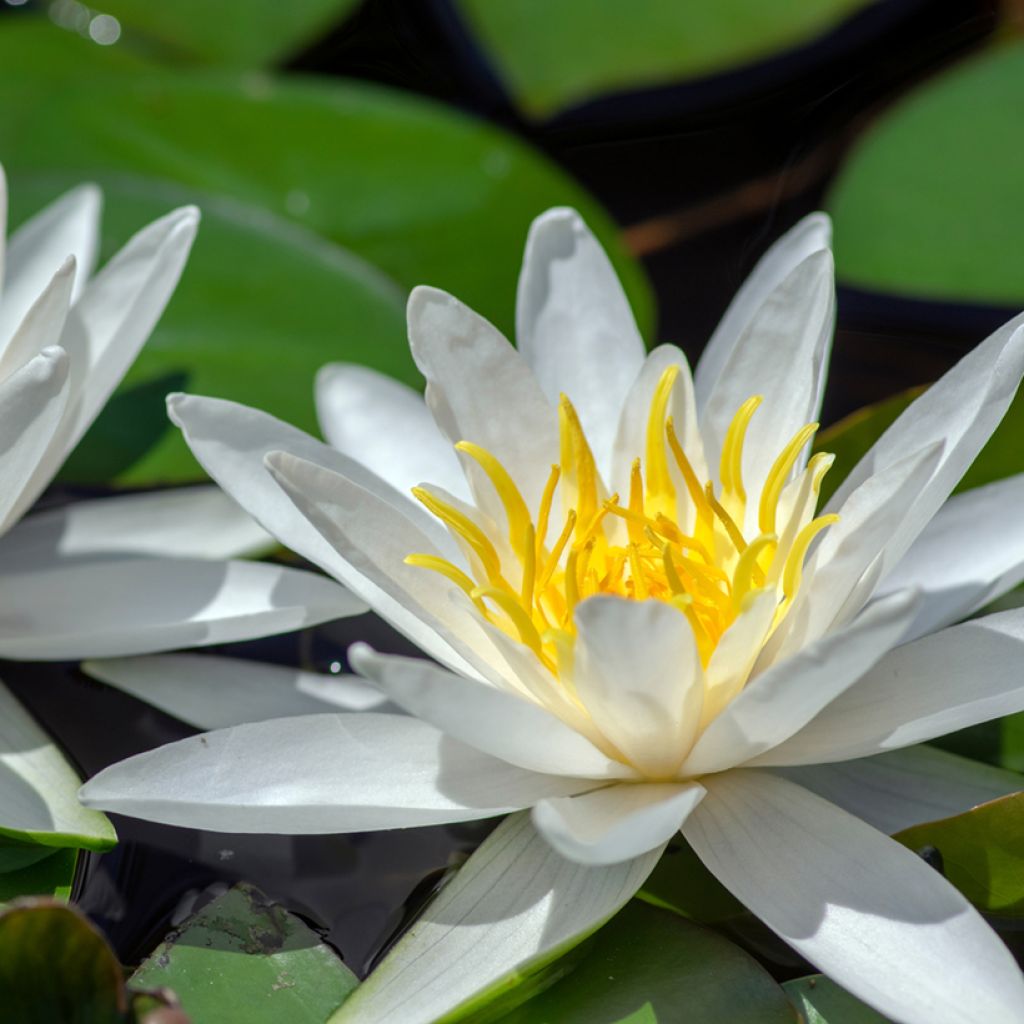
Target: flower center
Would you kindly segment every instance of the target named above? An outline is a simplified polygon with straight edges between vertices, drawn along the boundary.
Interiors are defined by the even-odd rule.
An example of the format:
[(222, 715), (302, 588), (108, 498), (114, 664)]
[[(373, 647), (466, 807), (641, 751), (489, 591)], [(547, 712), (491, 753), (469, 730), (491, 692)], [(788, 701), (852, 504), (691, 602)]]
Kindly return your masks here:
[[(594, 595), (609, 594), (632, 600), (656, 599), (673, 604), (690, 623), (702, 662), (706, 668), (723, 635), (756, 595), (770, 589), (778, 596), (769, 636), (787, 614), (800, 587), (804, 560), (814, 536), (837, 519), (836, 515), (814, 516), (820, 485), (834, 457), (823, 452), (813, 456), (800, 474), (792, 473), (819, 424), (804, 425), (782, 449), (767, 472), (755, 507), (749, 504), (742, 473), (744, 442), (749, 424), (762, 399), (754, 395), (738, 408), (723, 441), (719, 470), (720, 489), (699, 477), (678, 436), (668, 408), (680, 368), (671, 365), (662, 374), (649, 407), (643, 456), (633, 459), (626, 494), (606, 494), (589, 444), (572, 403), (563, 394), (559, 406), (560, 460), (553, 466), (534, 515), (511, 476), (494, 454), (467, 440), (454, 447), (474, 460), (487, 476), (504, 509), (508, 535), (498, 535), (467, 512), (420, 486), (412, 493), (443, 522), (466, 556), (469, 573), (437, 555), (410, 554), (405, 562), (439, 572), (458, 585), (485, 619), (530, 648), (555, 676), (570, 675), (576, 604)], [(561, 493), (560, 529), (554, 506), (555, 492)]]

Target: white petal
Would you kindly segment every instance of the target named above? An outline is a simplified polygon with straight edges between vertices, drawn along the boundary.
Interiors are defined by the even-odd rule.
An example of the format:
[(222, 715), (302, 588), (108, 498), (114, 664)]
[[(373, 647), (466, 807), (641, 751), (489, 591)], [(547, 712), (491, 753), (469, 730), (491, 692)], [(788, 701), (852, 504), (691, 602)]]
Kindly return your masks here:
[(628, 300), (607, 256), (576, 210), (555, 207), (535, 219), (530, 229), (517, 291), (516, 324), (517, 345), (553, 406), (563, 392), (573, 401), (601, 472), (607, 474), (614, 434), (625, 397), (645, 358), (645, 348)]
[(918, 824), (960, 814), (980, 804), (1024, 789), (1024, 776), (927, 746), (914, 746), (862, 759), (830, 764), (778, 768), (770, 770), (799, 784), (881, 830), (890, 834)]
[(26, 517), (0, 540), (0, 573), (40, 569), (46, 566), (114, 555), (138, 555), (221, 559), (266, 552), (274, 542), (236, 503), (216, 486), (198, 486), (81, 501)]
[(4, 532), (18, 516), (23, 497), (60, 424), (65, 411), (69, 393), (68, 360), (63, 350), (54, 346), (46, 349), (0, 384), (0, 479), (4, 483), (0, 493), (0, 532)]
[(585, 601), (574, 611), (577, 634), (573, 680), (578, 697), (590, 714), (596, 726), (641, 772), (658, 777), (671, 777), (684, 759), (699, 726), (703, 693), (703, 674), (692, 630), (683, 613), (663, 600), (633, 601), (613, 596), (596, 596)]
[(0, 343), (6, 343), (32, 305), (56, 272), (69, 256), (74, 257), (78, 267), (74, 298), (78, 298), (95, 265), (102, 197), (97, 186), (87, 184), (75, 188), (52, 203), (18, 229), (8, 242), (3, 298), (0, 308)]
[(878, 591), (880, 595), (910, 586), (919, 587), (923, 592), (922, 607), (910, 635), (921, 636), (962, 619), (1024, 580), (1024, 517), (1020, 513), (1024, 500), (1024, 473), (950, 497), (903, 557), (881, 583)]
[[(752, 315), (724, 365), (720, 377), (706, 397), (699, 418), (709, 469), (716, 479), (725, 435), (740, 405), (753, 395), (764, 395), (764, 403), (755, 414), (744, 444), (742, 470), (744, 485), (749, 495), (757, 496), (776, 457), (800, 427), (817, 419), (835, 314), (833, 261), (828, 248), (813, 253), (787, 275)], [(756, 521), (756, 501), (750, 501), (749, 511)], [(802, 468), (806, 449), (796, 467)]]
[(283, 717), (321, 713), (336, 710), (381, 710), (387, 703), (386, 695), (354, 676), (329, 676), (278, 665), (223, 657), (185, 654), (88, 661), (81, 666), (85, 673), (130, 694), (191, 725), (206, 730)]
[(421, 659), (377, 655), (365, 644), (356, 644), (348, 651), (351, 664), (360, 674), (372, 680), (400, 706), (463, 743), (522, 768), (552, 774), (601, 779), (630, 777), (634, 773), (624, 765), (611, 761), (582, 736), (553, 715), (528, 700), (476, 681), (457, 676)]
[[(754, 678), (704, 731), (682, 769), (689, 775), (719, 771), (741, 764), (786, 741), (825, 707), (854, 685), (873, 665), (899, 642), (916, 612), (916, 594), (903, 591), (873, 605), (844, 630), (829, 634)], [(771, 761), (772, 753), (765, 755), (770, 763), (789, 763)]]
[(285, 451), (342, 474), (411, 518), (438, 543), (446, 542), (445, 530), (409, 495), (403, 495), (357, 462), (307, 434), (263, 412), (232, 402), (177, 393), (167, 397), (168, 415), (180, 427), (194, 455), (211, 477), (244, 509), (276, 539), (334, 576), (347, 571), (343, 560), (284, 493), (264, 465), (264, 458), (271, 451)]
[[(707, 480), (707, 470), (701, 438), (697, 423), (692, 380), (685, 354), (675, 346), (665, 344), (657, 347), (648, 356), (626, 395), (619, 419), (608, 480), (611, 490), (624, 495), (629, 494), (630, 472), (633, 459), (643, 458), (646, 471), (646, 436), (651, 404), (657, 386), (664, 371), (670, 366), (678, 366), (679, 372), (669, 403), (668, 415), (672, 417), (675, 432), (699, 480)], [(674, 465), (670, 461), (670, 468), (679, 493), (685, 493), (681, 478), (677, 477)]]
[(410, 295), (407, 314), (411, 354), (427, 381), (427, 403), (438, 426), (453, 444), (465, 439), (485, 448), (501, 461), (519, 488), (530, 509), (537, 508), (552, 462), (558, 461), (558, 435), (556, 415), (524, 360), (492, 325), (451, 296), (434, 288), (417, 287)]
[(625, 904), (644, 882), (661, 854), (659, 849), (622, 864), (597, 868), (574, 864), (553, 851), (525, 814), (510, 817), (491, 834), (385, 958), (334, 1015), (333, 1024), (429, 1024), (443, 1018), (453, 1008), (515, 974), (547, 962), (565, 948), (584, 939)]
[(1024, 655), (1024, 609), (1016, 609), (961, 624), (909, 643), (891, 652), (854, 686), (841, 695), (789, 740), (756, 760), (758, 764), (788, 765), (852, 759), (910, 745), (965, 727), (1024, 710), (1024, 682), (1019, 671)]
[(917, 497), (909, 514), (886, 545), (888, 565), (895, 564), (944, 502), (1002, 418), (1016, 392), (1024, 369), (1024, 314), (1019, 315), (977, 346), (901, 414), (856, 466), (829, 502), (828, 509), (838, 509), (850, 494), (871, 476), (880, 472), (907, 453), (938, 441), (943, 443), (943, 458), (930, 481)]
[(316, 377), (315, 389), (318, 418), (324, 436), (332, 446), (369, 468), (403, 494), (407, 494), (411, 488), (424, 482), (437, 484), (461, 498), (469, 498), (465, 480), (450, 442), (440, 434), (422, 396), (411, 388), (381, 373), (354, 364), (330, 364), (321, 368)]
[(27, 312), (0, 354), (0, 380), (5, 379), (41, 352), (45, 347), (56, 344), (62, 335), (70, 307), (72, 291), (76, 276), (76, 267), (74, 257), (68, 257), (41, 292)]
[(882, 1013), (906, 1024), (976, 1024), (980, 1021), (1019, 1022), (1024, 1004), (1024, 978), (1008, 950), (973, 908), (944, 878), (904, 847), (801, 787), (764, 773), (740, 771), (704, 779), (708, 794), (686, 821), (682, 831), (707, 867), (745, 904), (790, 945), (847, 990)]
[(813, 254), (829, 248), (831, 241), (831, 222), (825, 213), (813, 213), (800, 221), (767, 250), (737, 292), (699, 360), (695, 374), (695, 391), (699, 409), (703, 410), (735, 348), (752, 319), (767, 299), (797, 267)]
[(317, 574), (263, 563), (175, 559), (152, 559), (139, 557), (50, 566), (41, 570), (0, 574), (0, 656), (21, 660), (46, 660), (133, 655), (190, 646), (230, 642), (294, 630), (363, 611), (363, 607), (345, 589)]
[(485, 677), (493, 658), (493, 647), (476, 624), (476, 612), (466, 595), (443, 575), (424, 568), (406, 564), (405, 558), (413, 553), (439, 554), (432, 541), (401, 513), (340, 474), (284, 453), (273, 453), (266, 458), (271, 473), (301, 513), (337, 554), (334, 574), (381, 616), (428, 654), (458, 672)]
[(321, 834), (401, 828), (490, 817), (530, 805), (543, 797), (565, 795), (587, 787), (583, 782), (523, 771), (450, 739), (431, 726), (408, 716), (370, 713), (303, 716), (242, 725), (195, 736), (134, 757), (107, 768), (85, 784), (80, 793), (82, 803), (154, 821), (222, 832), (292, 834)]
[(198, 210), (188, 206), (167, 215), (137, 233), (99, 272), (70, 311), (61, 336), (61, 345), (68, 352), (70, 393), (67, 411), (59, 429), (18, 505), (22, 513), (47, 485), (98, 414), (135, 359), (163, 311), (176, 286), (195, 237), (199, 218)]
[(533, 823), (557, 851), (570, 860), (589, 865), (615, 864), (638, 856), (650, 850), (660, 850), (679, 829), (687, 816), (707, 793), (699, 783), (652, 783), (640, 784), (622, 783), (576, 796), (548, 799), (540, 802), (533, 809)]
[(41, 845), (81, 847), (100, 850), (110, 848), (116, 841), (116, 833), (105, 816), (81, 806), (75, 797), (80, 781), (58, 749), (4, 685), (0, 682), (0, 834), (25, 833)]

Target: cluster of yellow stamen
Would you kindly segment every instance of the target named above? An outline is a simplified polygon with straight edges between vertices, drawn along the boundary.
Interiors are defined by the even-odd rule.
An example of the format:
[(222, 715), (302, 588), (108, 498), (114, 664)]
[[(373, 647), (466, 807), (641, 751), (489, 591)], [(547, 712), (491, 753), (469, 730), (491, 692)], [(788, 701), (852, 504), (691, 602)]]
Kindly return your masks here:
[[(552, 673), (562, 674), (573, 647), (575, 605), (596, 594), (611, 594), (634, 600), (659, 599), (673, 604), (689, 621), (705, 666), (722, 636), (754, 595), (769, 588), (778, 596), (773, 628), (784, 618), (799, 588), (805, 556), (815, 536), (837, 518), (833, 514), (811, 519), (822, 479), (833, 458), (823, 453), (812, 457), (805, 471), (803, 494), (783, 496), (801, 452), (813, 437), (818, 424), (803, 426), (777, 456), (764, 481), (757, 506), (757, 535), (748, 541), (744, 535), (748, 501), (741, 469), (746, 430), (762, 399), (755, 395), (737, 410), (723, 442), (719, 471), (720, 491), (699, 478), (681, 444), (668, 409), (679, 368), (670, 365), (661, 376), (650, 405), (643, 457), (632, 461), (628, 496), (604, 496), (594, 458), (573, 405), (564, 395), (559, 404), (560, 453), (544, 487), (535, 519), (511, 475), (493, 454), (468, 440), (455, 445), (484, 471), (505, 509), (508, 546), (503, 560), (497, 542), (469, 515), (421, 487), (412, 493), (445, 524), (466, 555), (471, 573), (436, 555), (410, 554), (407, 563), (439, 572), (459, 586), (486, 619), (531, 648)], [(549, 540), (555, 493), (561, 491), (562, 528)]]

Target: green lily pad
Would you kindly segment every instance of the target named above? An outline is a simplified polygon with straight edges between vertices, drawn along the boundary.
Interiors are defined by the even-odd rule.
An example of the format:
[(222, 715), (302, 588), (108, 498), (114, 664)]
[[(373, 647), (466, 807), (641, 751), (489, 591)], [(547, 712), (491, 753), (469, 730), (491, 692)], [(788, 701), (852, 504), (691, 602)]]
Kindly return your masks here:
[(599, 932), (584, 949), (574, 968), (544, 991), (503, 1016), (493, 1016), (481, 1009), (475, 1016), (461, 1019), (466, 1024), (493, 1021), (502, 1024), (673, 1024), (684, 1019), (688, 1024), (775, 1024), (796, 1024), (797, 1016), (781, 988), (753, 958), (716, 933), (639, 901), (633, 901)]
[(117, 18), (124, 33), (121, 45), (148, 44), (162, 57), (237, 67), (267, 66), (286, 58), (346, 16), (360, 0), (251, 0), (219, 0), (215, 5), (203, 0), (177, 0), (173, 3), (154, 3), (149, 0), (101, 0), (100, 10)]
[[(79, 855), (78, 850), (66, 848), (54, 851), (52, 847), (39, 846), (32, 848), (42, 854), (25, 861), (20, 868), (0, 871), (0, 904), (24, 896), (50, 896), (62, 900), (69, 900)], [(0, 847), (0, 861), (5, 850)]]
[(785, 982), (782, 986), (800, 1013), (803, 1024), (886, 1024), (889, 1020), (861, 1002), (823, 975), (818, 974)]
[(726, 71), (804, 45), (838, 25), (846, 17), (867, 4), (868, 0), (780, 0), (768, 4), (752, 0), (701, 0), (695, 3), (679, 3), (674, 0), (634, 0), (630, 4), (593, 3), (588, 0), (456, 0), (459, 12), (490, 58), (500, 77), (526, 114), (539, 119), (602, 94), (670, 84)]
[(126, 1024), (129, 1004), (120, 966), (103, 939), (81, 914), (69, 906), (42, 900), (29, 900), (0, 909), (0, 991), (2, 995), (4, 1019), (21, 1024)]
[(934, 847), (941, 855), (944, 874), (975, 906), (991, 915), (1018, 918), (1024, 916), (1024, 792), (993, 800), (956, 816), (912, 827), (894, 835), (896, 839), (912, 850)]
[[(423, 283), (445, 288), (508, 332), (513, 328), (516, 277), (530, 220), (551, 205), (577, 206), (611, 253), (645, 332), (652, 325), (652, 293), (638, 264), (628, 256), (610, 219), (566, 174), (518, 140), (493, 127), (406, 93), (364, 83), (193, 71), (186, 75), (52, 68), (64, 57), (51, 48), (52, 27), (17, 22), (0, 34), (0, 149), (9, 173), (71, 172), (81, 180), (121, 173), (176, 180), (196, 192), (198, 200), (215, 193), (298, 222), (367, 259), (407, 289)], [(282, 345), (294, 343), (294, 332), (281, 340)]]
[(637, 897), (655, 906), (660, 907), (700, 923), (717, 924), (748, 914), (746, 909), (717, 879), (704, 865), (688, 843), (680, 839), (671, 844), (639, 892)]
[(158, 947), (129, 979), (132, 990), (172, 988), (184, 1009), (195, 1021), (227, 1024), (322, 1024), (358, 984), (357, 978), (308, 926), (249, 886), (241, 883), (200, 909)]
[[(318, 367), (331, 360), (361, 362), (413, 384), (419, 381), (405, 342), (404, 294), (389, 278), (349, 252), (280, 217), (216, 197), (200, 198), (203, 220), (183, 278), (164, 315), (122, 386), (62, 471), (62, 479), (79, 483), (147, 484), (202, 479), (204, 475), (179, 434), (168, 422), (163, 402), (166, 392), (182, 389), (251, 404), (316, 433), (312, 383)], [(140, 226), (197, 195), (171, 183), (131, 177), (99, 178), (105, 193), (102, 248), (106, 259)], [(66, 173), (11, 180), (12, 215), (21, 219), (64, 190), (72, 180)]]
[(1020, 200), (1020, 184), (1024, 176), (1024, 134), (1020, 130), (1020, 112), (1024, 99), (1024, 43), (1014, 42), (972, 57), (929, 81), (884, 113), (857, 142), (826, 203), (834, 218), (839, 280), (864, 288), (907, 296), (1021, 307), (1024, 303), (1024, 280), (1019, 255), (1019, 241), (1024, 233), (1024, 205)]

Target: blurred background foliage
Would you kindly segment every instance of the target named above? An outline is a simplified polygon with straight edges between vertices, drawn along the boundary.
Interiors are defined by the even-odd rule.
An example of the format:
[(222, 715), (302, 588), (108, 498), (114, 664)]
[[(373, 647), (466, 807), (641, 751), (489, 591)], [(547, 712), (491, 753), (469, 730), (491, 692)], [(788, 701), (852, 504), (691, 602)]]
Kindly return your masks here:
[[(10, 0), (0, 3), (0, 156), (9, 176), (12, 227), (80, 180), (96, 180), (105, 192), (104, 258), (147, 221), (183, 202), (202, 206), (203, 227), (179, 290), (132, 373), (65, 468), (64, 482), (97, 488), (151, 486), (202, 478), (163, 410), (165, 392), (184, 389), (248, 402), (315, 432), (312, 384), (318, 366), (354, 360), (418, 385), (404, 337), (404, 297), (419, 282), (445, 287), (512, 335), (516, 274), (529, 221), (552, 204), (578, 207), (613, 256), (647, 341), (676, 341), (695, 359), (733, 293), (765, 248), (804, 213), (825, 207), (835, 218), (840, 314), (821, 444), (838, 455), (832, 487), (921, 387), (1024, 305), (1024, 201), (1024, 5), (1017, 0), (633, 0), (416, 0), (92, 0)], [(671, 1022), (682, 999), (690, 1022), (803, 1019), (823, 1024), (865, 1024), (881, 1020), (794, 957), (727, 896), (681, 844), (630, 907), (590, 943), (458, 1020)], [(143, 959), (166, 933), (179, 896), (211, 882), (252, 881), (294, 900), (361, 974), (409, 910), (394, 890), (429, 892), (452, 855), (480, 838), (431, 832), (430, 843), (380, 881), (385, 836), (341, 846), (337, 837), (246, 844), (233, 837), (230, 862), (204, 836), (124, 822), (122, 848), (106, 857), (0, 848), (0, 901), (26, 890), (66, 897), (72, 886), (128, 963)], [(253, 1019), (234, 993), (277, 977), (273, 951), (233, 947), (236, 936), (270, 919), (339, 1001), (356, 981), (298, 919), (278, 917), (246, 888), (201, 907), (141, 968), (136, 988), (172, 984), (200, 1020), (220, 983), (219, 1022)], [(1019, 956), (1024, 861), (1018, 800), (900, 835), (910, 848), (946, 850), (948, 876), (994, 919)], [(182, 734), (181, 724), (100, 687), (90, 692), (91, 712), (121, 724), (99, 742), (80, 710), (82, 681), (55, 674), (46, 687), (10, 668), (12, 686), (87, 771)], [(944, 740), (947, 748), (1003, 767), (1024, 771), (1024, 717), (1013, 716)], [(1019, 401), (964, 483), (973, 486), (1023, 470), (1024, 405)], [(0, 915), (0, 948), (30, 927), (61, 929), (98, 964), (112, 958), (82, 922), (41, 906), (45, 921)], [(66, 983), (92, 985), (118, 1021), (136, 1013), (110, 965)], [(320, 1024), (331, 1007), (319, 1002), (287, 1009), (295, 1024)], [(349, 914), (354, 886), (373, 913)], [(201, 950), (226, 954), (218, 967)]]

